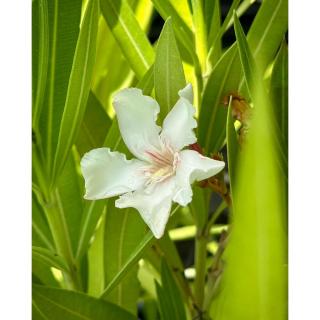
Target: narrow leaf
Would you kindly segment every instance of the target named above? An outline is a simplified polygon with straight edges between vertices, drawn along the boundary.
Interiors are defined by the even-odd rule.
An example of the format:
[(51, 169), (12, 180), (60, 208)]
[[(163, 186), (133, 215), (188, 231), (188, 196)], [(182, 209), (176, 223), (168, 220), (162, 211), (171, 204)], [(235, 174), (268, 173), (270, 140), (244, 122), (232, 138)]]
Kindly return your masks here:
[(63, 1), (65, 0), (55, 0), (53, 1), (47, 1), (48, 7), (49, 39), (49, 61), (44, 101), (44, 106), (41, 110), (40, 118), (38, 123), (39, 131), (41, 138), (42, 147), (45, 157), (47, 171), (51, 174), (59, 133), (61, 119), (64, 108), (72, 64), (79, 31), (82, 2), (77, 0)]
[[(239, 56), (235, 44), (227, 50), (216, 64), (208, 78), (207, 83), (204, 89), (203, 97), (199, 119), (199, 143), (204, 146), (207, 152), (217, 152), (221, 147), (225, 139), (225, 131), (226, 127), (227, 111), (223, 104), (224, 97), (235, 91), (242, 93), (241, 84), (244, 83), (243, 75)], [(259, 65), (262, 70), (273, 60), (285, 33), (287, 29), (287, 0), (268, 0), (263, 2), (248, 33), (247, 38), (250, 49), (251, 48), (253, 57), (259, 62)]]
[(87, 99), (89, 94), (94, 63), (95, 59), (97, 26), (98, 26), (99, 8), (98, 0), (91, 0), (87, 6), (84, 18), (82, 23), (76, 48), (69, 82), (67, 96), (64, 111), (62, 116), (56, 153), (55, 156), (53, 176), (53, 184), (61, 172), (66, 161), (72, 145), (74, 143), (84, 115)]
[(32, 60), (32, 79), (33, 103), (32, 126), (36, 131), (38, 128), (38, 123), (43, 105), (48, 70), (49, 48), (49, 28), (48, 5), (46, 0), (32, 1), (32, 24), (33, 22), (32, 29), (33, 34), (32, 37), (32, 51), (33, 55)]
[(237, 157), (238, 157), (239, 149), (239, 145), (237, 137), (237, 134), (235, 130), (234, 121), (232, 114), (232, 97), (230, 97), (228, 108), (227, 125), (227, 143), (228, 165), (228, 170), (230, 182), (231, 193), (233, 196), (233, 191), (236, 179)]
[(179, 52), (172, 27), (172, 22), (170, 17), (165, 23), (159, 38), (157, 48), (154, 68), (155, 84), (155, 93), (156, 99), (160, 105), (161, 109), (160, 114), (162, 119), (172, 108), (178, 99), (178, 91), (185, 86), (185, 80), (183, 68)]
[(256, 73), (257, 72), (255, 64), (255, 61), (253, 57), (245, 36), (244, 32), (241, 26), (238, 18), (235, 12), (234, 13), (234, 26), (238, 47), (239, 51), (240, 59), (244, 73), (244, 75), (250, 95), (251, 97), (253, 93), (249, 91), (254, 88), (254, 84), (255, 80), (258, 81)]
[(107, 319), (110, 320), (117, 320), (121, 319), (126, 320), (132, 320), (136, 318), (132, 315), (119, 307), (111, 303), (91, 297), (85, 294), (61, 289), (57, 289), (34, 285), (33, 288), (33, 303), (37, 311), (38, 320), (39, 319), (57, 320), (55, 319), (74, 320), (80, 319), (97, 320)]
[(275, 61), (271, 78), (271, 88), (270, 88), (273, 100), (274, 114), (282, 135), (284, 143), (283, 148), (287, 151), (288, 137), (288, 50), (287, 45), (284, 40), (278, 53)]
[(285, 229), (286, 231), (286, 214), (283, 199), (283, 192), (282, 187), (285, 177), (279, 174), (274, 155), (276, 151), (274, 140), (270, 135), (270, 131), (274, 130), (270, 106), (261, 87), (261, 83), (256, 83), (253, 95), (253, 102), (255, 109), (250, 129), (244, 149), (240, 156), (236, 184), (234, 191), (234, 213), (230, 237), (225, 255), (225, 269), (222, 276), (221, 292), (212, 307), (212, 318), (219, 320), (240, 319), (254, 320), (259, 319), (269, 319), (282, 320), (287, 319), (287, 247)]
[[(104, 236), (104, 245), (105, 251), (104, 255), (105, 277), (105, 285), (108, 286), (115, 276), (120, 271), (132, 252), (134, 251), (144, 237), (146, 226), (142, 219), (136, 211), (130, 208), (123, 210), (116, 208), (113, 203), (109, 200), (106, 214)], [(139, 285), (137, 277), (138, 266), (132, 266), (128, 274), (106, 298), (109, 301), (117, 304), (134, 314), (136, 313), (136, 306), (139, 295)]]
[(126, 0), (119, 1), (115, 0), (101, 0), (100, 2), (102, 14), (113, 33), (124, 55), (130, 64), (138, 79), (141, 79), (153, 63), (154, 59), (154, 51), (146, 35), (140, 27), (129, 5)]
[(67, 264), (62, 257), (61, 257), (57, 254), (47, 249), (34, 246), (32, 248), (32, 255), (33, 259), (38, 260), (46, 264), (50, 267), (54, 267), (63, 271), (69, 272), (69, 268)]
[(103, 143), (106, 136), (109, 128), (111, 124), (111, 120), (108, 116), (100, 102), (97, 98), (91, 90), (87, 102), (86, 110), (83, 118), (78, 136), (76, 142), (77, 149), (80, 155), (81, 156), (92, 149), (100, 147)]
[(192, 31), (193, 25), (192, 18), (188, 4), (186, 0), (179, 1), (169, 0), (152, 0), (153, 3), (156, 9), (164, 20), (168, 19), (170, 16), (172, 19), (172, 23), (177, 39), (182, 46), (186, 49), (190, 55), (195, 55), (194, 50), (194, 36)]
[(110, 293), (120, 282), (128, 273), (131, 269), (139, 260), (142, 256), (145, 251), (152, 243), (155, 239), (151, 231), (149, 231), (144, 237), (139, 244), (132, 252), (127, 260), (123, 263), (122, 267), (109, 283), (103, 292), (100, 298), (108, 296)]
[(186, 316), (183, 303), (182, 298), (178, 289), (174, 279), (171, 274), (170, 270), (164, 259), (162, 259), (161, 268), (161, 278), (162, 284), (161, 288), (156, 282), (156, 287), (159, 304), (161, 317), (162, 320), (168, 319), (177, 320), (181, 320), (186, 319)]

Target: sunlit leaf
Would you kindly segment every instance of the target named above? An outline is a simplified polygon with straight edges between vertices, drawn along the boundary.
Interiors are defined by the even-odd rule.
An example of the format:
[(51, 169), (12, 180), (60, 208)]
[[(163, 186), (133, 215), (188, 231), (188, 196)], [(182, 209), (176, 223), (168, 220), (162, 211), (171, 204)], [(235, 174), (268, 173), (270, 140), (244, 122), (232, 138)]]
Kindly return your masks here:
[[(203, 97), (199, 121), (199, 139), (202, 146), (204, 146), (207, 152), (217, 152), (221, 147), (225, 139), (225, 134), (227, 114), (227, 110), (223, 105), (223, 98), (231, 92), (239, 91), (244, 94), (242, 87), (245, 84), (241, 67), (240, 60), (235, 44), (225, 52), (213, 69), (207, 81), (206, 87), (204, 88)], [(247, 36), (248, 43), (254, 57), (262, 70), (272, 61), (287, 29), (287, 0), (268, 0), (263, 2), (252, 24)]]
[(174, 105), (178, 99), (178, 91), (182, 89), (185, 85), (185, 80), (183, 68), (179, 52), (175, 38), (170, 17), (165, 23), (158, 42), (154, 67), (155, 87), (155, 91), (156, 99), (160, 106), (160, 114), (162, 118), (167, 114)]
[(113, 33), (130, 65), (138, 78), (142, 78), (145, 73), (153, 63), (154, 59), (154, 51), (146, 36), (146, 35), (140, 27), (131, 9), (126, 0), (119, 1), (113, 0), (101, 0), (100, 4), (102, 13), (105, 19)]

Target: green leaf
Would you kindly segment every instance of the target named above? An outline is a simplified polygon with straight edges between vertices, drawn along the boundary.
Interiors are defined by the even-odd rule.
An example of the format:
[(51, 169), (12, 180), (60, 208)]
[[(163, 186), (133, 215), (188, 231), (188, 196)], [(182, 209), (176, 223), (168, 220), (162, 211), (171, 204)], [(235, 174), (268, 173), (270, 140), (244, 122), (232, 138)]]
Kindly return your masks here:
[(46, 285), (52, 287), (59, 287), (59, 283), (57, 281), (54, 277), (50, 267), (49, 267), (47, 263), (43, 263), (45, 262), (32, 258), (32, 283), (34, 283)]
[(72, 66), (75, 48), (79, 32), (81, 9), (82, 5), (81, 1), (75, 0), (66, 1), (62, 0), (56, 0), (52, 1), (47, 1), (48, 6), (49, 42), (49, 62), (46, 83), (45, 95), (38, 124), (41, 140), (41, 145), (44, 152), (46, 163), (46, 168), (49, 174), (52, 169), (55, 151), (57, 144), (61, 119), (64, 108), (68, 86), (70, 74)]
[(98, 0), (90, 0), (87, 6), (85, 14), (81, 26), (76, 48), (69, 82), (66, 100), (60, 127), (57, 148), (54, 161), (53, 178), (53, 185), (64, 166), (70, 152), (72, 146), (76, 138), (83, 118), (90, 89), (92, 75), (95, 58), (96, 46), (96, 40), (99, 12), (99, 7)]
[(113, 0), (101, 0), (100, 3), (102, 13), (114, 36), (122, 50), (123, 53), (136, 75), (140, 80), (150, 67), (154, 61), (154, 52), (152, 47), (145, 34), (139, 25), (131, 9), (126, 0), (119, 1)]
[(52, 236), (47, 221), (45, 217), (45, 215), (41, 206), (38, 202), (34, 194), (32, 194), (32, 244), (35, 245), (45, 247), (51, 250), (52, 251), (56, 250), (54, 248)]
[(97, 38), (97, 45), (96, 60), (94, 68), (92, 83), (92, 89), (98, 99), (108, 111), (111, 107), (110, 102), (111, 95), (114, 91), (130, 81), (133, 75), (133, 73), (130, 67), (113, 35), (104, 18), (100, 15)]
[(122, 267), (109, 283), (102, 293), (101, 297), (105, 297), (109, 295), (110, 293), (120, 282), (128, 273), (131, 269), (139, 260), (142, 256), (145, 251), (152, 243), (155, 239), (151, 231), (149, 231), (144, 237), (141, 241), (131, 253), (128, 259), (123, 263)]
[(210, 0), (206, 2), (209, 3), (213, 6), (212, 10), (213, 12), (212, 14), (211, 23), (207, 22), (207, 25), (209, 29), (208, 32), (208, 45), (209, 49), (212, 45), (212, 49), (210, 60), (211, 58), (211, 64), (214, 65), (216, 61), (217, 62), (220, 57), (222, 53), (221, 37), (216, 39), (216, 38), (219, 34), (220, 31), (221, 33), (221, 21), (220, 2), (221, 1), (217, 0), (212, 1)]
[(57, 254), (47, 249), (39, 247), (33, 246), (32, 249), (32, 258), (41, 262), (48, 265), (49, 267), (53, 267), (59, 269), (63, 271), (69, 272), (69, 268), (67, 264), (62, 257), (61, 257)]
[(221, 286), (221, 293), (212, 307), (212, 318), (219, 320), (240, 319), (254, 320), (259, 319), (269, 319), (282, 320), (287, 319), (287, 264), (286, 213), (284, 204), (282, 187), (285, 177), (279, 173), (275, 159), (276, 147), (270, 132), (275, 130), (273, 124), (271, 112), (272, 108), (269, 104), (262, 87), (262, 82), (257, 82), (253, 94), (254, 114), (244, 148), (240, 154), (234, 196), (233, 208), (234, 212), (230, 237), (225, 254), (225, 260)]
[(205, 23), (204, 8), (204, 4), (202, 0), (191, 0), (193, 16), (194, 27), (195, 39), (195, 51), (198, 57), (203, 74), (204, 73), (206, 69), (206, 62), (208, 50), (207, 47), (207, 27)]
[(111, 303), (91, 297), (82, 293), (74, 292), (61, 289), (50, 288), (36, 285), (33, 285), (33, 300), (34, 310), (37, 310), (36, 319), (57, 320), (55, 319), (74, 320), (80, 319), (97, 320), (101, 320), (105, 319), (112, 320), (120, 320), (118, 319), (129, 320), (136, 318), (121, 308)]
[(284, 149), (287, 156), (288, 140), (288, 50), (287, 45), (284, 40), (276, 57), (271, 78), (271, 89), (270, 87), (272, 98), (273, 98), (274, 114), (284, 142), (283, 147), (283, 151)]
[(105, 215), (103, 215), (98, 226), (93, 238), (92, 244), (88, 250), (88, 293), (95, 297), (99, 297), (103, 291), (105, 287), (104, 282), (105, 284), (104, 277), (104, 252), (105, 254), (104, 245), (104, 239), (105, 219)]
[(76, 254), (76, 260), (79, 261), (84, 255), (88, 249), (90, 240), (94, 234), (98, 222), (104, 210), (106, 204), (106, 200), (100, 200), (98, 201), (91, 201), (86, 202), (83, 214), (82, 222), (81, 223)]
[[(212, 68), (218, 61), (217, 58), (219, 57), (218, 53), (221, 46), (221, 39), (223, 35), (226, 30), (227, 26), (232, 18), (233, 14), (233, 11), (236, 9), (240, 2), (240, 0), (233, 0), (226, 17), (225, 18), (221, 26), (216, 21), (215, 25), (213, 20), (212, 23), (210, 30), (208, 41), (208, 43), (210, 46), (208, 57), (208, 60)], [(220, 7), (220, 5), (219, 1), (215, 1), (216, 3), (215, 8), (216, 10), (216, 7)], [(219, 29), (216, 28), (219, 27)]]
[(187, 50), (189, 54), (193, 56), (195, 55), (194, 48), (194, 36), (192, 31), (193, 25), (192, 18), (188, 4), (186, 0), (179, 1), (169, 0), (152, 0), (153, 3), (156, 9), (164, 20), (168, 19), (170, 16), (172, 19), (172, 23), (177, 39), (182, 46)]
[(235, 132), (234, 120), (232, 116), (232, 98), (230, 98), (228, 107), (227, 126), (227, 146), (228, 166), (228, 170), (230, 182), (231, 195), (233, 195), (233, 191), (236, 179), (237, 160), (239, 152), (239, 145), (236, 130)]
[(235, 45), (232, 45), (222, 56), (212, 71), (209, 77), (203, 94), (202, 103), (199, 119), (199, 140), (201, 147), (202, 145), (207, 153), (220, 151), (219, 150), (225, 138), (225, 129), (227, 112), (227, 108), (223, 105), (222, 101), (225, 95), (229, 94), (237, 85), (239, 81), (239, 77), (238, 73), (240, 70), (236, 73), (232, 72), (234, 69), (238, 69), (236, 59), (237, 50)]
[[(118, 284), (128, 273), (131, 269), (139, 260), (142, 256), (147, 248), (149, 248), (151, 244), (155, 241), (155, 239), (151, 231), (148, 231), (140, 242), (131, 253), (130, 255), (123, 264), (123, 266), (119, 271), (113, 278), (112, 280), (107, 286), (103, 292), (101, 297), (104, 297), (108, 295)], [(171, 216), (181, 207), (177, 206), (171, 211)]]
[(75, 158), (70, 154), (64, 169), (62, 173), (59, 178), (55, 192), (55, 202), (56, 208), (59, 212), (60, 216), (64, 222), (67, 239), (65, 239), (66, 242), (70, 242), (72, 248), (72, 252), (75, 253), (77, 248), (80, 231), (80, 226), (79, 222), (82, 218), (84, 214), (83, 197), (83, 191), (80, 185), (79, 180), (79, 175), (76, 169), (78, 164)]
[(48, 5), (46, 0), (39, 0), (35, 1), (32, 1), (32, 68), (32, 84), (33, 102), (32, 125), (33, 129), (37, 130), (39, 118), (42, 110), (46, 84), (48, 68), (49, 48), (49, 28)]
[(261, 64), (261, 69), (268, 65), (274, 57), (288, 27), (288, 0), (268, 0), (263, 2), (251, 27), (247, 36), (249, 46), (255, 59), (259, 62), (259, 67)]
[(257, 73), (257, 66), (255, 65), (255, 61), (252, 54), (250, 49), (245, 35), (238, 18), (234, 11), (234, 26), (238, 47), (240, 59), (247, 87), (251, 97), (253, 93), (249, 91), (253, 90), (255, 81), (259, 81)]
[(162, 287), (156, 281), (156, 288), (158, 299), (160, 311), (161, 319), (164, 320), (168, 319), (177, 320), (181, 320), (186, 319), (186, 315), (181, 295), (176, 284), (174, 279), (171, 274), (170, 270), (164, 259), (162, 259), (161, 268), (161, 275)]
[[(104, 236), (104, 251), (105, 285), (108, 286), (113, 280), (113, 279), (122, 268), (130, 255), (140, 243), (144, 236), (146, 228), (145, 224), (136, 210), (129, 208), (122, 210), (115, 207), (113, 201), (109, 201), (106, 214)], [(109, 301), (117, 304), (134, 314), (136, 313), (136, 306), (139, 295), (139, 285), (137, 277), (138, 266), (132, 266), (128, 274), (106, 298)]]
[(108, 130), (111, 125), (111, 120), (108, 116), (103, 107), (92, 91), (91, 90), (88, 99), (86, 109), (77, 139), (76, 143), (77, 149), (81, 157), (87, 152), (95, 148), (101, 147), (104, 141), (107, 134)]
[[(209, 76), (207, 83), (204, 89), (203, 97), (199, 119), (199, 142), (203, 146), (207, 152), (215, 152), (219, 151), (225, 139), (225, 135), (227, 111), (222, 102), (224, 97), (232, 92), (240, 90), (240, 93), (244, 94), (241, 89), (244, 82), (240, 60), (235, 44), (227, 50), (216, 64)], [(268, 64), (272, 61), (287, 29), (287, 0), (268, 0), (263, 2), (248, 33), (247, 38), (250, 49), (251, 48), (254, 59), (259, 62), (260, 70), (264, 70)]]
[(178, 91), (185, 87), (185, 80), (183, 68), (179, 52), (173, 32), (171, 18), (169, 18), (165, 23), (159, 38), (156, 53), (156, 57), (154, 66), (155, 96), (161, 108), (160, 111), (160, 115), (162, 119), (171, 109), (178, 100)]
[[(258, 83), (262, 82), (261, 69), (261, 61), (257, 66), (250, 49), (243, 31), (239, 21), (235, 14), (234, 20), (236, 35), (238, 46), (241, 64), (243, 69), (244, 77), (247, 88), (251, 98), (253, 99), (255, 88)], [(282, 136), (277, 133), (281, 131), (278, 127), (276, 121), (275, 126), (275, 131), (271, 131), (270, 133), (273, 137), (276, 144), (277, 156), (278, 164), (284, 175), (287, 176), (287, 157), (283, 149), (285, 148)], [(263, 90), (265, 99), (269, 99), (268, 95), (267, 95), (265, 86), (261, 86), (261, 90)]]
[(154, 87), (154, 65), (152, 65), (141, 80), (138, 82), (137, 87), (138, 88), (142, 89), (144, 95), (151, 95), (152, 92)]

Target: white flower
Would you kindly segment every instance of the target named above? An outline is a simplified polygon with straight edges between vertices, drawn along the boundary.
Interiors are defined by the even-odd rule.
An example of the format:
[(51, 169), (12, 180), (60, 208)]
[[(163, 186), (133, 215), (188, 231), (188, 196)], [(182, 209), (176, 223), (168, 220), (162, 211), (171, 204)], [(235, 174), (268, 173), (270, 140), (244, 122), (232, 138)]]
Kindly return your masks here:
[(191, 184), (195, 181), (200, 181), (208, 178), (220, 172), (224, 167), (224, 162), (215, 160), (205, 157), (193, 150), (181, 150), (185, 147), (196, 142), (196, 137), (193, 131), (197, 124), (194, 118), (195, 109), (192, 104), (193, 96), (192, 87), (189, 83), (184, 89), (179, 91), (180, 98), (164, 120), (162, 129), (155, 123), (160, 109), (157, 102), (149, 96), (144, 96), (141, 90), (134, 88), (124, 89), (115, 95), (113, 104), (117, 115), (120, 131), (123, 139), (128, 148), (137, 159), (127, 160), (125, 156), (118, 152), (113, 152), (108, 148), (100, 148), (92, 150), (84, 155), (81, 161), (82, 172), (85, 179), (86, 199), (93, 200), (107, 198), (121, 195), (114, 204), (119, 208), (133, 207), (138, 210), (156, 238), (160, 238), (163, 234), (171, 210), (172, 200), (184, 207), (192, 201), (192, 191)]

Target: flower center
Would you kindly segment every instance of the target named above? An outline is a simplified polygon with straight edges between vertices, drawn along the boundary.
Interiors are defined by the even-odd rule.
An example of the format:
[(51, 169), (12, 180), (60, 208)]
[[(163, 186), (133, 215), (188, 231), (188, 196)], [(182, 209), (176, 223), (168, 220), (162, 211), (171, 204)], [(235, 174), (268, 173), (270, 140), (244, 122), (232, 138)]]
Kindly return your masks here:
[(175, 174), (176, 168), (179, 161), (180, 160), (178, 152), (174, 152), (169, 146), (165, 146), (161, 151), (146, 151), (146, 153), (150, 159), (150, 165), (146, 171), (146, 175), (147, 175), (149, 179), (147, 184), (150, 184), (160, 182)]

